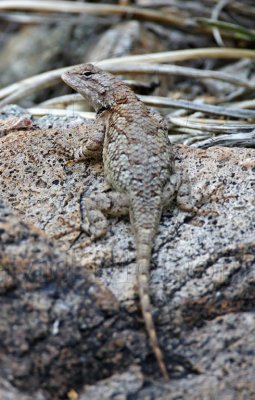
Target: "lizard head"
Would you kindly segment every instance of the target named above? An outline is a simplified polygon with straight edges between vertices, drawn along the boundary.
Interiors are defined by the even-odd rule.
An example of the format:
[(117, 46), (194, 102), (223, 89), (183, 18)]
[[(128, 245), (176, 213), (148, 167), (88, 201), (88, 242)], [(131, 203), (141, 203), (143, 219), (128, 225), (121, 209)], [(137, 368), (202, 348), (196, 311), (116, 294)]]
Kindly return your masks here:
[(73, 68), (62, 74), (62, 80), (76, 91), (86, 98), (95, 110), (97, 111), (102, 109), (111, 107), (114, 103), (123, 102), (131, 91), (123, 82), (110, 73), (102, 70), (92, 64), (84, 64)]

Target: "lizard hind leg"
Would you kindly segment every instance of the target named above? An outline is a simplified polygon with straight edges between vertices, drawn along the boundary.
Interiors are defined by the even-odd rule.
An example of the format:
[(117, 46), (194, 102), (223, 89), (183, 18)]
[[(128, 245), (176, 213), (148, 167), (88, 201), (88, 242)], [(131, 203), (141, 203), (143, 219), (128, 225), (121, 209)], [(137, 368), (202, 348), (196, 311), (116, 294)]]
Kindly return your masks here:
[(198, 200), (193, 197), (191, 197), (191, 193), (190, 184), (182, 181), (180, 176), (174, 173), (170, 178), (165, 187), (163, 193), (163, 202), (162, 200), (164, 210), (168, 209), (172, 205), (173, 201), (179, 209), (186, 212), (197, 212), (197, 208), (195, 205)]
[(170, 178), (166, 185), (165, 185), (163, 193), (163, 200), (162, 198), (163, 209), (168, 209), (176, 198), (178, 197), (178, 191), (180, 187), (181, 183), (180, 178), (177, 174), (173, 174)]
[(102, 192), (95, 192), (93, 193), (81, 203), (81, 218), (82, 222), (80, 228), (81, 232), (85, 233), (90, 237), (80, 243), (75, 247), (83, 248), (95, 241), (105, 236), (107, 232), (107, 224), (106, 215), (115, 216), (127, 215), (129, 210), (128, 207), (128, 200), (126, 196), (117, 192), (111, 191), (106, 193)]

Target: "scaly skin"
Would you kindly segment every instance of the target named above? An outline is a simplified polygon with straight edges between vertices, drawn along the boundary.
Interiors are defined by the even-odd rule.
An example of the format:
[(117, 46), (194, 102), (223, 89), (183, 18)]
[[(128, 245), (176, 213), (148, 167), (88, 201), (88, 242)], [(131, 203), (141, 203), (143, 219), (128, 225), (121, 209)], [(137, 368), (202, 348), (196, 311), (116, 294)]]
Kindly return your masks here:
[(172, 200), (175, 187), (170, 178), (173, 174), (173, 164), (171, 148), (165, 126), (136, 96), (129, 87), (111, 74), (89, 64), (73, 68), (63, 74), (62, 79), (71, 87), (87, 99), (97, 112), (97, 118), (91, 129), (92, 134), (84, 146), (75, 153), (77, 158), (98, 157), (103, 154), (104, 173), (106, 180), (114, 190), (120, 193), (124, 203), (128, 203), (131, 224), (135, 238), (137, 256), (138, 276), (138, 284), (142, 313), (153, 350), (164, 378), (169, 379), (162, 353), (158, 341), (152, 316), (149, 292), (149, 274), (151, 255), (154, 237), (157, 232), (163, 208)]

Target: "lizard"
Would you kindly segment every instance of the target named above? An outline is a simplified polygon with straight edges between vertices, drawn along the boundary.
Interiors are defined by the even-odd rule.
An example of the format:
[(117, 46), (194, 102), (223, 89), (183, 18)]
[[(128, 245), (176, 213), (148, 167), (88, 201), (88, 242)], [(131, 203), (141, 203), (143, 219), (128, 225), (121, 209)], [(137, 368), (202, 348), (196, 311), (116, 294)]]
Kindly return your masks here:
[(144, 105), (124, 82), (113, 75), (91, 64), (83, 64), (72, 68), (62, 74), (63, 81), (87, 100), (95, 110), (97, 119), (89, 126), (88, 137), (82, 142), (80, 147), (73, 150), (73, 157), (75, 161), (85, 160), (91, 158), (103, 160), (105, 181), (114, 191), (100, 195), (98, 201), (98, 194), (91, 195), (85, 205), (87, 225), (82, 228), (95, 239), (99, 238), (106, 234), (106, 222), (104, 214), (112, 214), (117, 213), (123, 215), (129, 213), (130, 220), (135, 242), (138, 286), (141, 310), (151, 346), (164, 379), (169, 381), (169, 377), (162, 351), (160, 347), (152, 314), (149, 290), (149, 275), (153, 242), (158, 229), (163, 209), (171, 204), (176, 195), (178, 185), (174, 171), (173, 155), (168, 135), (167, 128), (160, 115), (156, 115)]

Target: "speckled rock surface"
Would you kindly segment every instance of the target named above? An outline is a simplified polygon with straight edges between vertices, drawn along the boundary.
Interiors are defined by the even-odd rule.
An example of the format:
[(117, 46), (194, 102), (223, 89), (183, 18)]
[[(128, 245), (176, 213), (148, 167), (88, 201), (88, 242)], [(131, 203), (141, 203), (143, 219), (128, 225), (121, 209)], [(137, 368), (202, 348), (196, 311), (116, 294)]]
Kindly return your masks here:
[[(243, 340), (235, 325), (237, 320), (235, 315), (231, 314), (215, 320), (210, 323), (208, 327), (212, 329), (211, 334), (208, 341), (208, 330), (204, 329), (200, 339), (204, 347), (204, 352), (203, 359), (210, 360), (209, 356), (214, 348), (216, 356), (212, 368), (209, 368), (199, 375), (188, 374), (180, 379), (173, 379), (167, 384), (163, 384), (153, 381), (144, 381), (140, 369), (137, 367), (131, 366), (125, 373), (115, 374), (111, 377), (101, 381), (95, 385), (86, 385), (79, 400), (124, 399), (133, 399), (142, 400), (147, 399), (170, 400), (185, 399), (198, 400), (215, 400), (219, 399), (228, 400), (236, 399), (241, 400), (251, 399), (255, 398), (254, 366), (251, 355), (250, 363), (246, 364), (245, 361), (247, 352), (254, 353), (254, 327), (255, 317), (250, 313), (244, 313), (239, 321), (239, 332), (246, 329), (248, 330)], [(200, 343), (196, 349), (197, 338), (192, 335), (184, 341), (184, 343), (188, 341), (194, 345), (194, 350), (201, 354)], [(218, 369), (219, 364), (225, 362), (225, 367), (223, 371)], [(222, 332), (227, 325), (228, 328), (227, 335)], [(244, 339), (248, 339), (246, 344)]]
[[(108, 376), (116, 369), (122, 370), (137, 358), (144, 357), (147, 352), (145, 345), (145, 335), (140, 324), (129, 329), (133, 319), (125, 313), (112, 293), (98, 281), (85, 268), (80, 266), (71, 258), (58, 249), (57, 244), (49, 241), (43, 232), (19, 220), (17, 215), (0, 200), (0, 362), (1, 378), (23, 391), (32, 394), (34, 399), (50, 400), (64, 398), (72, 388), (79, 388), (84, 382), (91, 383), (101, 378)], [(7, 389), (0, 382), (0, 394), (5, 394)]]
[[(154, 357), (149, 352), (142, 322), (137, 323), (145, 343), (136, 358), (142, 369), (128, 370), (124, 376), (118, 368), (112, 368), (116, 374), (99, 384), (121, 386), (124, 378), (135, 388), (133, 393), (127, 382), (126, 397), (160, 399), (219, 399), (243, 399), (255, 397), (254, 333), (255, 329), (254, 309), (255, 303), (255, 240), (254, 236), (255, 206), (254, 188), (255, 164), (255, 149), (211, 148), (205, 151), (180, 145), (174, 147), (177, 170), (189, 184), (192, 197), (198, 200), (199, 214), (184, 213), (174, 206), (162, 218), (154, 248), (151, 276), (151, 295), (154, 306), (157, 330), (171, 377), (170, 384), (158, 384), (159, 375)], [(76, 126), (66, 130), (57, 128), (52, 130), (28, 129), (10, 132), (0, 139), (1, 154), (0, 169), (0, 195), (11, 207), (16, 209), (21, 219), (42, 229), (48, 237), (54, 238), (64, 257), (71, 257), (78, 264), (93, 271), (114, 294), (129, 317), (131, 332), (140, 316), (135, 287), (135, 251), (128, 221), (115, 218), (109, 219), (109, 230), (105, 238), (84, 248), (74, 247), (87, 238), (79, 233), (80, 207), (83, 198), (95, 190), (100, 190), (104, 183), (101, 163), (83, 163), (73, 164), (70, 160), (70, 149), (84, 133), (80, 127)], [(101, 387), (97, 385), (84, 388), (82, 400), (90, 399), (90, 393)], [(111, 392), (104, 399), (113, 399)], [(126, 363), (131, 366), (132, 356)], [(157, 379), (154, 384), (151, 378)], [(102, 377), (96, 376), (96, 381)]]
[(45, 400), (45, 398), (42, 392), (33, 393), (33, 395), (29, 395), (23, 394), (16, 388), (15, 388), (5, 379), (0, 378), (0, 396), (1, 400)]

